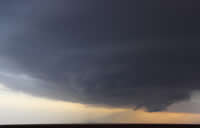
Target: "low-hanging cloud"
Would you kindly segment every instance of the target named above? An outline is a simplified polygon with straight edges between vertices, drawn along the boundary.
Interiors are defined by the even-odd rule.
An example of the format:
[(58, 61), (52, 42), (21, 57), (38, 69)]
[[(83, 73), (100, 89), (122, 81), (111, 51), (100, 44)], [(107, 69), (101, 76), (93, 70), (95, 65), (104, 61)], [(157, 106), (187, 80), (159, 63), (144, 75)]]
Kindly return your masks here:
[[(200, 69), (200, 58), (199, 31), (199, 15), (200, 8), (196, 7), (195, 3), (183, 3), (174, 7), (175, 2), (165, 2), (157, 1), (149, 3), (148, 1), (121, 1), (115, 0), (104, 1), (86, 0), (84, 3), (78, 0), (73, 1), (71, 0), (58, 2), (53, 0), (40, 2), (35, 1), (16, 3), (14, 1), (5, 3), (6, 8), (0, 13), (0, 17), (5, 20), (7, 24), (0, 22), (0, 26), (8, 25), (5, 29), (7, 34), (1, 38), (0, 48), (1, 68), (5, 72), (18, 72), (26, 74), (39, 81), (36, 87), (32, 86), (28, 86), (31, 81), (17, 80), (11, 83), (11, 77), (1, 74), (1, 80), (9, 85), (12, 83), (19, 83), (18, 85), (12, 84), (11, 88), (27, 92), (36, 95), (57, 99), (84, 103), (88, 104), (138, 108), (146, 107), (148, 111), (160, 111), (166, 109), (166, 107), (178, 101), (188, 99), (192, 91), (200, 89), (199, 83)], [(191, 9), (191, 4), (195, 6)], [(186, 14), (184, 10), (188, 10)], [(4, 33), (2, 29), (0, 33)]]

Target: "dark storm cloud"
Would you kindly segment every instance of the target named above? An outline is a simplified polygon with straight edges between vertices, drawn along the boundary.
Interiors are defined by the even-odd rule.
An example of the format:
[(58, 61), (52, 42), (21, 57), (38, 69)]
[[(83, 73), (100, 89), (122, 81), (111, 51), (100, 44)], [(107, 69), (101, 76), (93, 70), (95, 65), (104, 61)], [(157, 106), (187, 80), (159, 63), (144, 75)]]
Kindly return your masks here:
[[(34, 94), (62, 100), (79, 102), (89, 104), (139, 108), (145, 107), (150, 111), (159, 111), (163, 110), (169, 105), (178, 101), (188, 99), (192, 91), (200, 89), (199, 85), (200, 67), (200, 53), (199, 36), (200, 20), (199, 15), (200, 9), (199, 4), (192, 1), (188, 3), (183, 1), (159, 1), (139, 0), (135, 1), (129, 0), (101, 0), (97, 1), (93, 0), (78, 1), (80, 0), (52, 1), (19, 1), (22, 3), (8, 2), (3, 6), (6, 6), (0, 14), (1, 19), (5, 19), (6, 22), (0, 22), (1, 27), (6, 25), (6, 32), (1, 38), (0, 48), (1, 66), (5, 71), (5, 63), (12, 63), (12, 71), (20, 72), (47, 83), (38, 82), (36, 87), (32, 86), (28, 86), (29, 81), (9, 80), (8, 76), (2, 76), (0, 80), (9, 85), (12, 83), (19, 83), (9, 87)], [(2, 29), (0, 33), (5, 33)]]

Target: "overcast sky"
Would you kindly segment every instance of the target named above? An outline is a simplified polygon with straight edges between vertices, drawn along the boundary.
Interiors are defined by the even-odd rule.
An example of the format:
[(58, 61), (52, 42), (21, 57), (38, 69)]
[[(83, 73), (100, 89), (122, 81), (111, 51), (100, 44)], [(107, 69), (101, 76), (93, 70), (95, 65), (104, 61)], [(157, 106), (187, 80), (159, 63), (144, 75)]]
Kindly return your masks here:
[[(42, 123), (99, 122), (103, 121), (114, 122), (151, 122), (156, 123), (169, 122), (174, 123), (178, 122), (183, 123), (200, 123), (199, 117), (200, 97), (200, 43), (200, 6), (199, 2), (195, 1), (177, 0), (166, 0), (168, 1), (156, 0), (153, 1), (145, 0), (57, 0), (1, 0), (0, 5), (0, 82), (2, 86), (2, 97), (1, 105), (10, 107), (1, 108), (5, 113), (10, 113), (14, 121), (5, 120), (0, 122), (5, 123)], [(50, 116), (34, 115), (41, 109), (50, 114), (56, 113), (60, 117), (50, 119)], [(80, 112), (73, 112), (67, 104), (74, 105), (81, 109)], [(28, 113), (29, 118), (18, 120), (19, 113)], [(89, 111), (96, 111), (95, 119), (86, 116)], [(164, 115), (170, 115), (157, 122), (153, 119)], [(19, 109), (12, 106), (13, 102), (19, 105)], [(29, 102), (33, 102), (32, 106), (25, 106)], [(35, 120), (37, 116), (41, 116), (42, 120)], [(42, 101), (49, 103), (48, 108)], [(39, 105), (39, 110), (36, 106), (41, 103), (45, 106)], [(80, 116), (81, 120), (77, 120), (76, 116)], [(188, 118), (182, 118), (188, 113)], [(56, 111), (63, 110), (62, 114)], [(62, 109), (58, 107), (61, 103)], [(38, 111), (32, 114), (31, 111)], [(194, 118), (193, 122), (190, 118)], [(20, 100), (14, 97), (19, 97)], [(85, 108), (82, 106), (89, 106)], [(118, 119), (115, 117), (122, 117)]]

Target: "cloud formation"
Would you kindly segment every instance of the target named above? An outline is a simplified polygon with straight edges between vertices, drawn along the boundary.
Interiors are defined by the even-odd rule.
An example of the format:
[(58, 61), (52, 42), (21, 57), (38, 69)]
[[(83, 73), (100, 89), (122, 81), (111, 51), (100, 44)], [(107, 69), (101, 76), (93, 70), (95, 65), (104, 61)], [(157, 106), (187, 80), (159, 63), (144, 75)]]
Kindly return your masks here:
[[(167, 106), (181, 100), (189, 99), (191, 91), (199, 90), (200, 63), (199, 59), (200, 55), (199, 34), (200, 22), (199, 13), (200, 9), (197, 3), (192, 2), (188, 3), (177, 1), (158, 1), (152, 2), (143, 0), (129, 1), (108, 0), (108, 1), (87, 0), (84, 2), (77, 0), (59, 1), (32, 1), (26, 2), (22, 0), (18, 3), (13, 1), (3, 2), (1, 6), (6, 6), (1, 11), (0, 16), (3, 20), (0, 24), (4, 29), (0, 31), (1, 35), (0, 51), (1, 73), (1, 80), (11, 88), (27, 92), (36, 95), (62, 100), (78, 102), (97, 105), (105, 105), (119, 107), (139, 108), (144, 107), (149, 111), (158, 111), (165, 110)], [(8, 75), (9, 73), (18, 74), (24, 74), (37, 81), (35, 85), (29, 86), (30, 80), (19, 78), (15, 79)]]

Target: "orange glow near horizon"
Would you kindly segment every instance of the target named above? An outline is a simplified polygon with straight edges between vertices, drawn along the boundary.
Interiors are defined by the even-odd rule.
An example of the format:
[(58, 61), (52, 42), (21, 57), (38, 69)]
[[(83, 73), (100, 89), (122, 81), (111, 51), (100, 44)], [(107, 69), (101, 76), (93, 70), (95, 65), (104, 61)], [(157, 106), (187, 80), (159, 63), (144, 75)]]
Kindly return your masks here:
[(113, 122), (118, 123), (116, 122), (125, 123), (155, 123), (162, 124), (160, 123), (169, 124), (185, 124), (198, 123), (200, 120), (200, 114), (183, 113), (167, 112), (146, 112), (143, 110), (134, 111), (132, 110), (127, 110), (126, 112), (119, 114), (119, 116), (117, 118), (113, 117)]
[(38, 123), (171, 123), (175, 124), (182, 123), (200, 123), (200, 114), (185, 113), (167, 112), (147, 112), (143, 109), (141, 109), (136, 111), (131, 109), (117, 108), (111, 108), (97, 107), (76, 103), (52, 100), (48, 99), (31, 96), (23, 93), (16, 92), (7, 88), (0, 84), (0, 91), (4, 93), (0, 93), (0, 124), (26, 124), (33, 123), (31, 124)]

